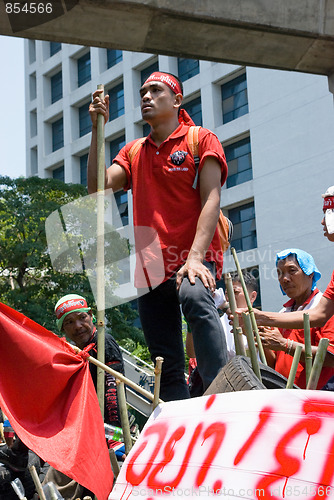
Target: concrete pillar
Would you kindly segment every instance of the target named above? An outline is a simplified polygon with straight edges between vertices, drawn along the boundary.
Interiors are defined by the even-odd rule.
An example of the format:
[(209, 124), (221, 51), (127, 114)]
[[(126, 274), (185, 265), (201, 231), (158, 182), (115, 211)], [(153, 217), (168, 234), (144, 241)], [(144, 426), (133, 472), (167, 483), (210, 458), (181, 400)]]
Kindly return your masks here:
[(329, 90), (333, 95), (333, 100), (334, 98), (334, 73), (332, 73), (332, 74), (328, 76), (328, 84)]

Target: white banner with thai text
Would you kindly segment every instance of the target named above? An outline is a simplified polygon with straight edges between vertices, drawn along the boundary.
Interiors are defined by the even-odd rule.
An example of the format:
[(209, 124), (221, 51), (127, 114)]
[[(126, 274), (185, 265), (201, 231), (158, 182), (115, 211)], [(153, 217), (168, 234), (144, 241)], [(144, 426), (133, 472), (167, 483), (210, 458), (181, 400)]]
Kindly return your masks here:
[(109, 499), (114, 500), (127, 500), (136, 498), (159, 499), (171, 497), (218, 497), (248, 499), (317, 499), (334, 498), (334, 393), (321, 391), (293, 390), (259, 390), (228, 393), (160, 404), (151, 416), (125, 462)]

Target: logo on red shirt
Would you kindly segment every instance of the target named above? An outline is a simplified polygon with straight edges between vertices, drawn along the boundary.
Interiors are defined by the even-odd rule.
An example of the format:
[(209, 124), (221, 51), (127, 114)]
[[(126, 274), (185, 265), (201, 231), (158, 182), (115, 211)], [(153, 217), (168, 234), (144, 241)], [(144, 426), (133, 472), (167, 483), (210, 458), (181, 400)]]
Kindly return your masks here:
[(185, 160), (188, 153), (183, 151), (176, 151), (170, 155), (171, 160), (173, 164), (178, 166), (182, 164)]

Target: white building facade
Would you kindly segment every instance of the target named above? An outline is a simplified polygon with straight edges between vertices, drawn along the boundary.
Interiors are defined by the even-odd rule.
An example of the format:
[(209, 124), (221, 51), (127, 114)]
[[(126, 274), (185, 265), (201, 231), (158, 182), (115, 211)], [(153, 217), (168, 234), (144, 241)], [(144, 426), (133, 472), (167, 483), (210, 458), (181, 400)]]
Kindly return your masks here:
[[(320, 222), (322, 218), (322, 195), (329, 185), (334, 185), (334, 115), (333, 96), (329, 91), (326, 77), (297, 73), (145, 54), (30, 40), (25, 40), (25, 48), (27, 159), (27, 176), (56, 177), (68, 183), (86, 183), (86, 169), (90, 138), (90, 123), (88, 107), (92, 92), (102, 83), (110, 96), (110, 120), (105, 126), (106, 149), (106, 161), (108, 165), (124, 143), (148, 134), (149, 129), (141, 117), (139, 102), (139, 89), (143, 80), (153, 71), (157, 69), (179, 75), (183, 82), (185, 107), (196, 123), (214, 131), (224, 147), (229, 167), (229, 177), (222, 189), (221, 204), (223, 211), (234, 223), (233, 245), (237, 250), (242, 268), (257, 268), (259, 276), (262, 308), (279, 310), (283, 301), (276, 278), (275, 253), (289, 247), (300, 248), (312, 254), (323, 276), (319, 283), (320, 288), (324, 289), (329, 280), (334, 262), (334, 247), (324, 238)], [(128, 221), (127, 200), (131, 209), (131, 197), (120, 193), (118, 199), (124, 223)], [(236, 269), (228, 250), (225, 261), (225, 271)]]

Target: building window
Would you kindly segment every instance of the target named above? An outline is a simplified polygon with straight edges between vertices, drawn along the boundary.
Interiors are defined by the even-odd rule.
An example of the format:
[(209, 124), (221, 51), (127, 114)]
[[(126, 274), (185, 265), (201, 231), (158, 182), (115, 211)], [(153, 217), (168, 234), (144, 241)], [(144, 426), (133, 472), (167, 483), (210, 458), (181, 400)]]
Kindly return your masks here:
[(109, 68), (115, 65), (121, 61), (122, 61), (122, 50), (117, 50), (107, 49), (107, 68)]
[(32, 175), (36, 175), (38, 172), (38, 154), (37, 147), (30, 149), (31, 167), (31, 173)]
[(51, 57), (55, 54), (61, 50), (61, 43), (57, 42), (50, 42), (50, 57)]
[(31, 64), (36, 61), (36, 47), (35, 40), (28, 40), (28, 45), (29, 63)]
[(250, 139), (249, 137), (224, 147), (226, 158), (228, 165), (228, 169), (227, 188), (229, 188), (248, 181), (253, 178), (252, 173), (252, 167), (251, 152)]
[(222, 86), (222, 97), (223, 119), (223, 123), (227, 123), (239, 117), (248, 113), (248, 99), (247, 90), (246, 73), (228, 82)]
[(62, 93), (62, 73), (60, 70), (60, 72), (51, 77), (51, 103), (53, 103), (57, 101), (62, 98), (63, 94)]
[(125, 135), (123, 135), (115, 139), (110, 142), (110, 157), (111, 163), (115, 157), (116, 157), (120, 150), (121, 149), (124, 147), (125, 143)]
[(178, 75), (179, 79), (183, 82), (196, 75), (199, 73), (199, 61), (195, 59), (178, 58)]
[(30, 100), (32, 100), (36, 99), (37, 95), (37, 86), (36, 73), (29, 75), (29, 88)]
[(85, 135), (91, 131), (91, 127), (92, 125), (89, 113), (89, 104), (87, 103), (85, 104), (79, 108), (79, 136), (81, 137)]
[(37, 134), (37, 113), (36, 111), (32, 111), (31, 113), (30, 111), (30, 137), (35, 137)]
[(156, 61), (149, 66), (140, 71), (141, 85), (142, 85), (151, 74), (157, 71), (159, 71), (159, 66), (158, 61)]
[(86, 154), (80, 157), (80, 184), (87, 186), (87, 169), (88, 157), (88, 153), (86, 153)]
[(202, 118), (201, 101), (201, 97), (197, 97), (199, 98), (194, 99), (183, 105), (182, 106), (188, 113), (196, 125), (201, 126), (202, 126)]
[(149, 123), (145, 123), (143, 126), (143, 136), (146, 137), (148, 136), (151, 131), (151, 127)]
[(64, 166), (62, 166), (57, 168), (52, 171), (52, 177), (61, 181), (64, 182), (65, 177), (64, 176)]
[(89, 52), (77, 60), (77, 64), (78, 74), (78, 87), (80, 87), (91, 79), (91, 69), (90, 52)]
[(129, 224), (128, 223), (128, 197), (127, 193), (123, 190), (119, 191), (114, 194), (117, 205), (122, 222), (124, 226)]
[(111, 121), (120, 116), (124, 114), (124, 91), (123, 82), (122, 82), (109, 90), (109, 120)]
[(253, 202), (228, 210), (228, 217), (233, 224), (233, 237), (230, 245), (238, 251), (245, 251), (257, 247), (255, 212), (254, 202)]
[(52, 123), (52, 151), (55, 151), (63, 147), (64, 145), (63, 123), (63, 118), (62, 118)]

